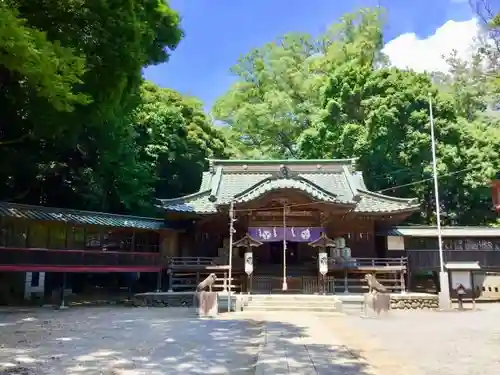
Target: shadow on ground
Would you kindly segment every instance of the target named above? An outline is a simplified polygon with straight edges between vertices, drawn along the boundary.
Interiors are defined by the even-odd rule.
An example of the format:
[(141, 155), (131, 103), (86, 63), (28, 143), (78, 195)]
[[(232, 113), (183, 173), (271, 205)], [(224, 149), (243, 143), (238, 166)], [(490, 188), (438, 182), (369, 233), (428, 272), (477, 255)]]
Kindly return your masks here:
[[(314, 335), (307, 325), (299, 325), (282, 322), (278, 319), (272, 319), (268, 318), (262, 347), (258, 362), (265, 362), (265, 374), (298, 374), (302, 375), (317, 374), (325, 375), (330, 374), (355, 375), (364, 375), (373, 374), (373, 370), (359, 352), (348, 347), (334, 338), (334, 332), (324, 332), (329, 329), (325, 327), (321, 335)], [(315, 315), (311, 315), (310, 319), (315, 319)]]
[[(60, 311), (45, 309), (34, 309), (0, 314), (0, 374), (46, 375), (79, 374), (83, 375), (98, 374), (130, 375), (135, 374), (229, 374), (233, 375), (254, 374), (259, 350), (264, 347), (269, 352), (269, 341), (265, 347), (264, 322), (259, 320), (245, 319), (234, 314), (216, 319), (199, 319), (183, 308), (137, 308), (115, 307), (87, 308), (83, 307)], [(315, 343), (303, 327), (277, 321), (267, 322), (268, 340), (274, 340), (274, 357), (281, 359), (288, 354), (291, 374), (331, 374), (360, 375), (369, 374), (367, 364), (358, 354), (341, 345)], [(272, 375), (284, 373), (282, 363), (270, 363)], [(317, 368), (310, 369), (311, 357)]]

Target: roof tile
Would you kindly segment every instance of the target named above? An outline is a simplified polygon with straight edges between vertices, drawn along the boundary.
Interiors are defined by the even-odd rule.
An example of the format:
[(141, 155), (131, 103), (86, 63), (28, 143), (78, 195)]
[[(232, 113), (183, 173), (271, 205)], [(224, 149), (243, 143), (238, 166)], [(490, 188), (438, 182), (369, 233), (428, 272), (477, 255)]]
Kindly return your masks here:
[[(217, 212), (217, 205), (229, 203), (236, 198), (238, 202), (253, 200), (270, 191), (280, 189), (298, 189), (310, 194), (314, 199), (342, 203), (353, 204), (359, 200), (355, 211), (366, 213), (388, 213), (414, 210), (418, 207), (413, 200), (395, 198), (367, 191), (362, 175), (359, 171), (350, 172), (352, 160), (326, 160), (321, 166), (321, 161), (306, 161), (302, 160), (286, 161), (211, 161), (211, 172), (204, 172), (199, 192), (189, 196), (161, 201), (165, 209), (171, 211), (202, 213), (212, 213)], [(294, 177), (282, 178), (276, 178), (276, 173), (280, 164), (286, 165), (291, 171), (296, 173)], [(247, 165), (255, 168), (245, 172)], [(308, 163), (314, 163), (309, 170)], [(260, 169), (255, 170), (257, 164)], [(294, 171), (295, 165), (298, 171)]]
[(0, 216), (22, 219), (45, 221), (50, 221), (65, 222), (80, 225), (96, 225), (110, 227), (116, 227), (157, 230), (166, 227), (165, 220), (157, 218), (150, 218), (124, 215), (120, 215), (96, 212), (64, 209), (40, 206), (17, 204), (4, 202), (0, 202)]

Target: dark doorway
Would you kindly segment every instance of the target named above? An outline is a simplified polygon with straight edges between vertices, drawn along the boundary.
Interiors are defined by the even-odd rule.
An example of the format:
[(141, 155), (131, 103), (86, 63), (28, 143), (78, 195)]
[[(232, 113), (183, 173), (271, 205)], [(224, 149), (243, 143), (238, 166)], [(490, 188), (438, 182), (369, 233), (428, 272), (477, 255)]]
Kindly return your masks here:
[(270, 258), (270, 263), (273, 264), (282, 264), (283, 262), (283, 243), (281, 242), (274, 242), (269, 244)]
[(287, 265), (297, 265), (298, 263), (298, 243), (296, 242), (287, 242), (287, 248), (286, 257)]

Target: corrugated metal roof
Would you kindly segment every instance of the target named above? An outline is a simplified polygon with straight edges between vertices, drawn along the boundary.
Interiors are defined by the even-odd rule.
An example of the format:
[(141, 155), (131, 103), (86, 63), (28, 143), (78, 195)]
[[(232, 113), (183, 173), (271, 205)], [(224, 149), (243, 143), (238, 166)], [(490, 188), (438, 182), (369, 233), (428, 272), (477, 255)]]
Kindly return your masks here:
[[(445, 226), (441, 228), (441, 233), (442, 237), (500, 237), (500, 228), (486, 227), (462, 226)], [(437, 237), (438, 234), (437, 227), (433, 226), (400, 226), (389, 229), (388, 231), (378, 233), (380, 234), (390, 236), (417, 237)]]
[(472, 261), (470, 262), (449, 262), (445, 264), (445, 267), (449, 270), (477, 270), (481, 269), (481, 268), (478, 261)]
[(82, 225), (95, 225), (109, 227), (117, 227), (156, 230), (167, 227), (165, 219), (142, 217), (95, 212), (74, 210), (40, 206), (17, 204), (4, 202), (0, 202), (0, 216), (39, 221), (49, 221), (64, 222)]

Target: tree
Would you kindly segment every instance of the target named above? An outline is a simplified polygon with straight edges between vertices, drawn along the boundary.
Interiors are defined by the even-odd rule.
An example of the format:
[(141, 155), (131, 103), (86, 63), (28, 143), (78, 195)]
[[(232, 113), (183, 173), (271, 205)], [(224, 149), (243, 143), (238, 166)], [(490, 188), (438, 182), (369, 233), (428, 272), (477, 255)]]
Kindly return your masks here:
[(138, 108), (135, 114), (136, 128), (141, 159), (148, 163), (156, 179), (155, 188), (155, 195), (159, 198), (171, 198), (193, 193), (199, 188), (202, 172), (207, 168), (207, 158), (222, 158), (227, 157), (228, 144), (225, 137), (212, 123), (208, 116), (204, 113), (202, 103), (195, 98), (185, 97), (170, 89), (162, 89), (151, 83), (144, 83), (142, 91), (142, 103)]
[(182, 37), (178, 15), (162, 0), (129, 0), (112, 3), (102, 0), (91, 2), (67, 0), (4, 0), (0, 5), (0, 51), (2, 58), (0, 65), (0, 103), (4, 111), (0, 123), (0, 158), (10, 161), (0, 166), (0, 199), (31, 203), (122, 212), (128, 211), (145, 199), (152, 199), (140, 186), (150, 186), (144, 172), (148, 170), (135, 157), (135, 130), (130, 116), (140, 101), (141, 69), (146, 65), (165, 62)]
[(309, 34), (291, 33), (252, 51), (240, 59), (231, 70), (239, 79), (216, 103), (213, 111), (217, 119), (227, 124), (233, 133), (230, 137), (238, 142), (240, 154), (256, 151), (265, 157), (293, 157), (298, 155), (296, 140), (315, 121), (321, 108), (321, 92), (332, 65), (350, 59), (354, 56), (367, 63), (383, 64), (384, 59), (381, 52), (382, 38), (379, 25), (381, 21), (379, 11), (365, 9), (340, 19), (340, 23), (329, 28), (327, 32), (315, 39)]
[(325, 118), (303, 133), (299, 141), (302, 158), (358, 157), (361, 170), (365, 172), (368, 186), (375, 191), (382, 190), (386, 193), (400, 196), (419, 197), (423, 206), (421, 222), (432, 222), (436, 214), (432, 190), (428, 92), (432, 92), (435, 121), (439, 174), (445, 176), (440, 181), (442, 208), (450, 222), (468, 224), (485, 222), (491, 219), (490, 194), (487, 184), (490, 178), (500, 166), (498, 150), (500, 145), (497, 129), (489, 129), (475, 122), (470, 123), (456, 113), (453, 100), (436, 92), (428, 75), (393, 68), (376, 70), (355, 63), (338, 66), (330, 78), (325, 94)]

